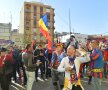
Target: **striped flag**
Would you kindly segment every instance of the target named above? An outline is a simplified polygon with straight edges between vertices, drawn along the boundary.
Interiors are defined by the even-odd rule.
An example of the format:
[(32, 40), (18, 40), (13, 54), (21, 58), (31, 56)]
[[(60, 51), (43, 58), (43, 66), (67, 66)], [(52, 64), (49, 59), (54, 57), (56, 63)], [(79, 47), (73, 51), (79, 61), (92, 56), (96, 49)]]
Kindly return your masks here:
[(45, 36), (48, 40), (48, 49), (52, 49), (52, 43), (51, 38), (49, 34), (47, 26), (48, 26), (48, 21), (47, 14), (44, 14), (42, 18), (39, 20), (39, 24), (40, 30), (44, 37)]

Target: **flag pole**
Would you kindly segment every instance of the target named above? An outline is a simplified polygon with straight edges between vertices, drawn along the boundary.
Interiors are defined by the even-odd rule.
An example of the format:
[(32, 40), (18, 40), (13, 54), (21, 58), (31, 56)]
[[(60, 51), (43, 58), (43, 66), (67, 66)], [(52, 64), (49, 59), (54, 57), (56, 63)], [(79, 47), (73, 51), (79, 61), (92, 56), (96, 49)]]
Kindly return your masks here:
[(70, 7), (69, 10), (69, 26), (70, 38), (71, 36), (71, 22), (70, 11)]

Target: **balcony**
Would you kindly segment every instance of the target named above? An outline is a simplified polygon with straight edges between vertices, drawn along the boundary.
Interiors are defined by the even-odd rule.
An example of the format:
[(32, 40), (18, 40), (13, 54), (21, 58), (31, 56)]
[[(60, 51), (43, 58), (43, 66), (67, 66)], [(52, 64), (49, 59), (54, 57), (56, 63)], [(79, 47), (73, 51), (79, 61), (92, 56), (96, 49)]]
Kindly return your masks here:
[(26, 17), (24, 18), (26, 21), (30, 21), (31, 19), (31, 17)]
[(53, 16), (55, 16), (55, 13), (53, 13)]
[(30, 27), (26, 27), (26, 30), (30, 30)]
[(52, 27), (51, 28), (51, 29), (55, 29), (55, 26), (54, 26)]
[(25, 26), (28, 27), (32, 26), (31, 25), (29, 22), (25, 22)]
[(32, 11), (30, 9), (26, 9), (25, 11), (26, 13), (30, 13)]
[(34, 36), (36, 36), (36, 33), (34, 31)]

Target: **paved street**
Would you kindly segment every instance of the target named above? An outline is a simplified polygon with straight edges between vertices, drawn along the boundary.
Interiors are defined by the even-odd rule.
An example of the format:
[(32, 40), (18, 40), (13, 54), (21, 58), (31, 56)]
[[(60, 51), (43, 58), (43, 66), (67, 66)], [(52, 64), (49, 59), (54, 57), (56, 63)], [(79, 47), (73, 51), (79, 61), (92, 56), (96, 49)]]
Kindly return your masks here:
[[(44, 83), (43, 82), (39, 82), (37, 84), (35, 81), (33, 88), (33, 90), (50, 90), (54, 90), (52, 86), (51, 81), (49, 83), (48, 81)], [(88, 85), (87, 82), (87, 78), (83, 78), (85, 79), (82, 79), (82, 83), (85, 89), (86, 90), (93, 90), (93, 85)], [(103, 84), (102, 82), (102, 87), (103, 89), (101, 90), (108, 90), (108, 79), (106, 80), (104, 80)], [(36, 88), (37, 88), (38, 89), (36, 89)]]
[[(35, 82), (33, 86), (33, 90), (54, 90), (54, 89), (51, 83), (51, 80), (49, 80), (45, 82), (42, 82), (38, 81), (40, 82)], [(93, 85), (88, 85), (87, 82), (87, 78), (83, 78), (82, 81), (83, 87), (84, 85), (85, 90), (93, 90)], [(105, 79), (102, 83), (102, 90), (108, 90), (108, 79)], [(13, 85), (10, 86), (10, 90), (24, 90), (24, 86), (23, 88), (20, 87), (19, 89), (19, 86), (17, 86), (13, 84)], [(0, 88), (0, 90), (1, 90), (1, 89)]]

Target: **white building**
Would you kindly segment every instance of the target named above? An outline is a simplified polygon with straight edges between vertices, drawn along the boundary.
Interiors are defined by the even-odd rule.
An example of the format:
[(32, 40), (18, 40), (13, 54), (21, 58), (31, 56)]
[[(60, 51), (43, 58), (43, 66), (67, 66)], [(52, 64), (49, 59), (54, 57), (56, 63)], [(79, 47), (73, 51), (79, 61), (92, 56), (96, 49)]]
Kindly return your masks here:
[[(81, 43), (84, 44), (85, 44), (87, 39), (88, 39), (88, 35), (84, 34), (76, 33), (72, 34), (71, 35), (75, 36), (76, 40)], [(66, 35), (60, 36), (59, 38), (61, 42), (66, 43), (70, 37), (70, 34), (68, 34)]]
[(10, 39), (11, 34), (10, 36), (11, 29), (11, 25), (12, 27), (11, 23), (0, 23), (0, 39), (10, 40)]
[(0, 23), (0, 45), (1, 45), (5, 43), (9, 43), (11, 39), (11, 32), (12, 24), (10, 23)]
[(19, 46), (23, 46), (23, 34), (20, 34), (18, 31), (18, 29), (13, 29), (15, 30), (11, 31), (11, 37), (12, 43), (13, 41), (15, 45)]

